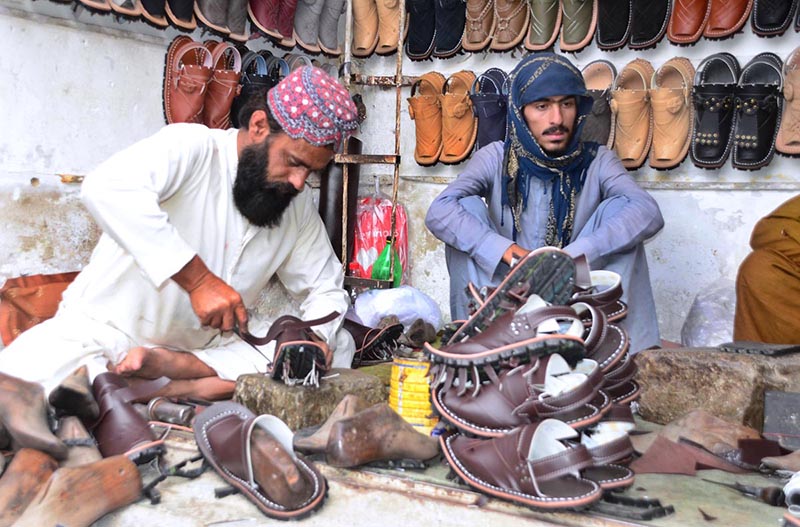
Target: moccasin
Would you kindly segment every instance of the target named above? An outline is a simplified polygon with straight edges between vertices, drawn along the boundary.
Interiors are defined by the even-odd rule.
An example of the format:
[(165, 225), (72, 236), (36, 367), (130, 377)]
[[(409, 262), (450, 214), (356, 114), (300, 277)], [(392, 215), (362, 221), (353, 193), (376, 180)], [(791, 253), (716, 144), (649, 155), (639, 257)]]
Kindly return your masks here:
[(159, 28), (167, 27), (169, 23), (166, 18), (166, 0), (139, 0), (142, 12), (141, 15), (146, 21)]
[(613, 50), (618, 49), (626, 45), (630, 36), (632, 21), (632, 6), (633, 0), (599, 0), (596, 43), (601, 50)]
[(397, 50), (399, 39), (399, 32), (400, 0), (375, 0), (378, 14), (378, 44), (374, 52), (383, 55), (392, 53)]
[(629, 45), (630, 49), (645, 49), (655, 46), (663, 37), (666, 31), (670, 14), (670, 0), (633, 0), (632, 7), (632, 21)]
[(721, 52), (705, 58), (699, 65), (696, 72), (693, 91), (693, 102), (695, 110), (690, 155), (693, 163), (700, 168), (719, 168), (725, 163), (730, 153), (735, 112), (735, 93), (740, 71), (739, 63), (731, 53)]
[(530, 20), (529, 27), (524, 44), (525, 48), (532, 51), (539, 51), (544, 50), (552, 46), (559, 35), (562, 18), (562, 13), (559, 0), (528, 0), (530, 15)]
[(674, 6), (670, 16), (667, 31), (667, 37), (672, 43), (680, 45), (686, 45), (696, 43), (702, 35), (709, 18), (711, 7), (711, 0), (674, 0)]
[(617, 74), (616, 69), (611, 62), (604, 60), (596, 60), (588, 64), (583, 68), (582, 73), (586, 86), (588, 95), (592, 97), (593, 101), (592, 109), (584, 124), (581, 139), (585, 141), (592, 141), (611, 148), (614, 141), (614, 115), (611, 111), (610, 104), (611, 91)]
[(458, 53), (461, 49), (466, 20), (466, 3), (462, 0), (434, 0), (436, 26), (435, 27), (433, 56), (440, 58), (448, 58)]
[(204, 105), (203, 116), (203, 122), (208, 128), (228, 129), (231, 125), (230, 113), (233, 100), (240, 92), (241, 67), (242, 63), (240, 54), (237, 48), (231, 44), (226, 42), (220, 43), (212, 41), (205, 43), (212, 56), (213, 72), (208, 84)]
[[(339, 56), (342, 52), (338, 31), (340, 18), (345, 11), (347, 5), (345, 0), (325, 0), (319, 24), (319, 33), (318, 42), (319, 46), (324, 53), (334, 56)], [(333, 78), (339, 77), (337, 73)]]
[(688, 153), (694, 119), (694, 109), (691, 97), (695, 70), (688, 58), (676, 57), (669, 60), (654, 73), (651, 84), (650, 97), (653, 114), (653, 142), (650, 154), (650, 167), (658, 169), (670, 169), (681, 163)]
[(230, 30), (227, 25), (228, 11), (230, 0), (196, 0), (194, 4), (194, 12), (200, 22), (208, 28), (225, 35), (229, 34)]
[(405, 39), (405, 48), (406, 54), (410, 60), (423, 60), (430, 57), (434, 48), (434, 38), (436, 25), (435, 4), (435, 0), (406, 0), (407, 21)]
[(188, 30), (193, 30), (198, 26), (193, 12), (194, 0), (167, 0), (165, 8), (167, 17), (171, 24), (181, 29)]
[(652, 141), (653, 130), (652, 123), (652, 110), (649, 98), (649, 89), (654, 70), (651, 64), (643, 59), (635, 59), (626, 65), (617, 77), (612, 94), (611, 108), (615, 116), (614, 148), (623, 165), (629, 169), (635, 169), (640, 167), (647, 157)]
[(776, 144), (778, 152), (789, 155), (800, 155), (800, 47), (797, 47), (786, 59), (783, 70), (783, 85), (784, 107)]
[(562, 0), (561, 4), (562, 14), (562, 22), (560, 44), (561, 51), (576, 52), (587, 46), (593, 39), (597, 25), (598, 13), (598, 0)]
[(490, 68), (475, 79), (470, 92), (474, 112), (478, 120), (478, 129), (475, 149), (479, 149), (495, 141), (504, 141), (506, 133), (506, 122), (508, 93), (508, 77), (505, 72), (497, 68)]
[(165, 74), (163, 93), (165, 118), (168, 124), (184, 122), (197, 123), (202, 123), (203, 110), (207, 85), (213, 72), (211, 54), (201, 43), (197, 42), (186, 36), (182, 35), (175, 38), (169, 47), (166, 55)]
[(495, 11), (494, 13), (495, 0), (467, 0), (466, 5), (466, 16), (465, 31), (463, 36), (462, 45), (466, 51), (481, 51), (489, 45), (496, 26)]
[(280, 14), (280, 0), (249, 0), (247, 11), (250, 19), (259, 31), (276, 39), (281, 39), (283, 38), (278, 29), (278, 21)]
[(494, 0), (494, 22), (495, 26), (490, 49), (498, 51), (503, 51), (511, 49), (519, 44), (527, 34), (529, 26), (529, 20), (530, 12), (528, 6), (527, 0)]
[(228, 36), (231, 40), (242, 43), (246, 42), (249, 38), (249, 33), (247, 29), (247, 8), (248, 0), (229, 0), (226, 24), (230, 32)]
[(320, 53), (320, 48), (318, 44), (320, 19), (324, 5), (325, 0), (298, 0), (298, 4), (294, 19), (294, 39), (299, 46), (309, 52)]
[(135, 0), (108, 0), (108, 4), (112, 11), (130, 17), (139, 17), (142, 13), (141, 5)]
[(469, 96), (470, 89), (476, 77), (472, 71), (463, 70), (450, 76), (444, 86), (440, 99), (442, 114), (442, 152), (439, 158), (441, 162), (451, 164), (459, 163), (469, 156), (474, 146), (477, 135), (477, 119), (473, 113), (472, 102)]
[(747, 20), (751, 12), (753, 4), (753, 0), (711, 0), (710, 14), (703, 35), (708, 38), (722, 38), (730, 36), (739, 31)]
[(378, 32), (379, 24), (379, 18), (376, 0), (353, 0), (353, 29), (352, 52), (355, 57), (367, 57), (373, 53), (378, 44), (379, 36)]
[(416, 140), (414, 158), (419, 165), (426, 166), (436, 164), (442, 152), (442, 111), (440, 98), (446, 79), (441, 73), (433, 71), (423, 75), (412, 85), (411, 96), (408, 100), (410, 118), (415, 122)]
[(518, 428), (503, 436), (490, 439), (472, 438), (457, 434), (439, 438), (447, 462), (457, 475), (467, 484), (483, 493), (530, 507), (549, 510), (582, 507), (599, 500), (602, 494), (601, 488), (595, 483), (580, 477), (580, 470), (593, 466), (592, 457), (584, 445), (570, 445), (561, 441), (576, 437), (577, 433), (566, 425), (554, 419), (550, 419)]
[(782, 1), (766, 0), (755, 0), (752, 11), (751, 24), (753, 32), (760, 36), (774, 36), (783, 34), (791, 24), (798, 6), (798, 0), (786, 0)]
[(780, 125), (783, 100), (782, 93), (782, 63), (779, 57), (773, 53), (765, 52), (757, 55), (743, 67), (737, 88), (735, 116), (733, 131), (732, 163), (735, 169), (754, 170), (767, 165), (774, 154), (777, 133)]

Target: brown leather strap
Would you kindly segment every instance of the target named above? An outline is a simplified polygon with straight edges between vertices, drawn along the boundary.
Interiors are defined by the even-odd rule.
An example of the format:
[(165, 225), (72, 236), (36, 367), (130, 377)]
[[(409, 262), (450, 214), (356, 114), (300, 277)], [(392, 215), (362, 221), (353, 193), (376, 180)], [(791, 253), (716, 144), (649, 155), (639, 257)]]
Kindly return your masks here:
[(543, 482), (561, 477), (591, 466), (594, 464), (591, 455), (584, 445), (575, 445), (577, 446), (567, 448), (562, 452), (555, 454), (530, 462), (529, 463), (536, 480)]
[[(241, 332), (237, 327), (234, 331), (246, 342), (254, 346), (267, 344), (276, 338), (278, 331), (273, 331), (272, 326), (264, 337), (256, 337), (247, 332)], [(307, 321), (298, 320), (294, 327), (298, 329), (308, 328), (329, 322), (337, 318), (341, 314), (337, 311), (334, 311), (329, 314), (320, 318)]]
[(126, 387), (115, 390), (116, 395), (122, 398), (127, 403), (137, 400), (149, 399), (152, 395), (167, 385), (171, 380), (170, 378), (163, 376), (156, 379), (150, 380)]

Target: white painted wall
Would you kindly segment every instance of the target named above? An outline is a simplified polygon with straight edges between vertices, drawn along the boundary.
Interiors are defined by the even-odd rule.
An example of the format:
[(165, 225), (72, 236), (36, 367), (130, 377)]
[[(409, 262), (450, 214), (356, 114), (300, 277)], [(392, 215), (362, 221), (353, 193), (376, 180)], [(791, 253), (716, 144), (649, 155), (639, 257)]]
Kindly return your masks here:
[[(0, 242), (0, 279), (21, 274), (75, 270), (86, 262), (98, 231), (77, 200), (77, 185), (61, 183), (56, 173), (85, 174), (112, 153), (154, 132), (164, 124), (162, 109), (163, 58), (168, 44), (178, 33), (175, 29), (158, 30), (141, 22), (94, 14), (47, 0), (0, 0), (0, 123), (0, 219), (5, 224)], [(792, 191), (710, 190), (680, 190), (685, 182), (779, 183), (800, 186), (799, 160), (777, 157), (768, 167), (752, 173), (727, 168), (711, 171), (697, 170), (688, 160), (675, 170), (660, 173), (646, 168), (635, 172), (635, 177), (649, 187), (662, 208), (667, 227), (647, 245), (663, 338), (679, 340), (681, 326), (695, 294), (720, 277), (734, 278), (739, 263), (748, 252), (749, 232), (757, 220), (796, 192)], [(403, 91), (400, 200), (408, 208), (413, 284), (434, 298), (447, 314), (447, 280), (442, 245), (426, 231), (423, 222), (428, 205), (447, 182), (458, 174), (459, 166), (418, 167), (413, 160), (414, 126), (407, 113), (408, 88)], [(800, 42), (800, 35), (791, 31), (779, 38), (759, 39), (747, 27), (732, 39), (717, 42), (703, 41), (692, 47), (677, 47), (663, 40), (655, 50), (602, 52), (592, 46), (573, 57), (578, 68), (599, 57), (613, 61), (619, 70), (634, 57), (647, 58), (656, 68), (674, 56), (688, 56), (696, 66), (706, 55), (725, 50), (735, 53), (743, 65), (759, 52), (770, 50), (785, 58)], [(392, 153), (394, 149), (394, 90), (359, 86), (368, 106), (368, 118), (361, 131), (366, 153)], [(479, 73), (494, 65), (510, 71), (522, 55), (514, 52), (461, 55), (447, 60), (435, 59), (418, 63), (404, 62), (404, 75), (416, 75), (434, 69), (448, 75), (465, 68)], [(394, 56), (354, 61), (353, 70), (369, 74), (394, 74)], [(370, 175), (381, 175), (384, 183), (392, 181), (387, 167), (365, 167), (362, 173), (362, 193), (371, 192)], [(254, 48), (268, 48), (279, 54), (285, 53), (262, 41), (250, 44)], [(211, 37), (198, 30), (190, 35), (198, 41)]]

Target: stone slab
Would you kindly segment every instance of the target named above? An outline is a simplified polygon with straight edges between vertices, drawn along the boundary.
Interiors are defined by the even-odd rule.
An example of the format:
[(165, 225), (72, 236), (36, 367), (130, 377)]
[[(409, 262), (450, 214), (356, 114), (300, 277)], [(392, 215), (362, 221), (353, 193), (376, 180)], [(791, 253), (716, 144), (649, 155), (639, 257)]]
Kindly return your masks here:
[(298, 386), (288, 386), (267, 376), (258, 374), (249, 374), (238, 377), (233, 399), (258, 414), (270, 414), (279, 417), (294, 431), (303, 428), (322, 424), (346, 394), (355, 394), (371, 404), (375, 404), (388, 401), (388, 388), (380, 378), (358, 370), (346, 369), (333, 369), (329, 375), (321, 381), (318, 388)]
[(765, 390), (774, 390), (800, 393), (800, 353), (776, 357), (719, 352), (716, 348), (679, 348), (674, 349), (645, 350), (635, 355), (635, 361), (639, 369), (636, 380), (642, 385), (642, 393), (638, 401), (640, 415), (646, 420), (661, 424), (665, 424), (676, 419), (697, 408), (703, 409), (725, 420), (750, 426), (762, 431)]

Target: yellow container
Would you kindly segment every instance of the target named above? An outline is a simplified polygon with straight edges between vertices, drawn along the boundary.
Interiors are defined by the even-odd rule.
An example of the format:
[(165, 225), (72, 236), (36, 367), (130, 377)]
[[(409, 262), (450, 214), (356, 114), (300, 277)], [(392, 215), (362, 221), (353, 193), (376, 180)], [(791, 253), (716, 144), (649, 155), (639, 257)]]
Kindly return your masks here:
[(406, 358), (395, 358), (392, 365), (390, 380), (390, 392), (389, 403), (392, 408), (408, 422), (413, 425), (421, 432), (429, 435), (432, 429), (438, 422), (430, 403), (430, 388), (429, 379), (430, 361)]

